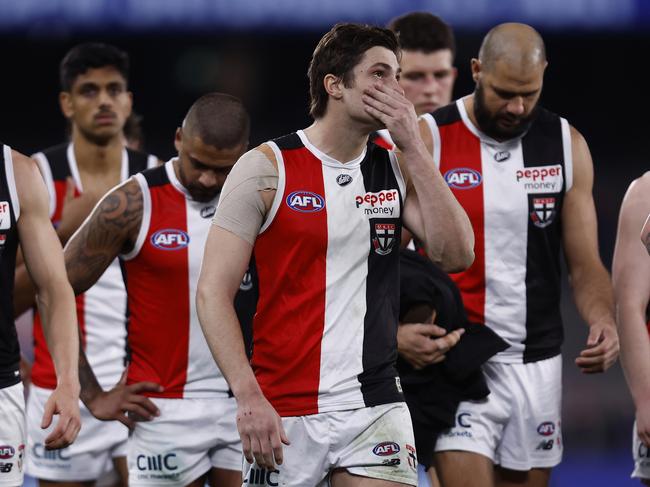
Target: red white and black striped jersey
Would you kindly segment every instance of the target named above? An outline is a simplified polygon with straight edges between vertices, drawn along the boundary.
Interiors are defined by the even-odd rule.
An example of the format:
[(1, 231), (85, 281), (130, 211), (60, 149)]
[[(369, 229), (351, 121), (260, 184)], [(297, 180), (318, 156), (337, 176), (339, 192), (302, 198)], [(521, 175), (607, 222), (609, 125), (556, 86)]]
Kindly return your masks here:
[[(123, 256), (130, 318), (128, 336), (130, 362), (127, 382), (152, 381), (163, 386), (164, 392), (146, 394), (153, 397), (176, 398), (201, 398), (229, 395), (229, 388), (212, 356), (201, 328), (196, 310), (196, 292), (206, 241), (218, 200), (218, 195), (210, 202), (196, 202), (176, 176), (172, 160), (159, 167), (144, 172), (135, 176), (143, 195), (143, 213), (141, 227), (133, 250)], [(251, 275), (247, 273), (240, 287), (240, 294), (257, 292)], [(239, 314), (242, 323), (251, 320)], [(254, 308), (254, 301), (243, 304)]]
[(359, 157), (344, 164), (326, 155), (313, 146), (302, 131), (268, 142), (278, 163), (278, 185), (273, 204), (254, 246), (260, 289), (260, 295), (253, 327), (253, 348), (252, 365), (263, 393), (282, 417), (358, 408), (403, 400), (395, 366), (397, 351), (396, 337), (399, 306), (399, 245), (401, 233), (401, 217), (405, 192), (404, 182), (394, 154), (370, 142)]
[[(126, 327), (126, 293), (118, 259), (114, 259), (96, 284), (76, 298), (77, 315), (85, 353), (100, 385), (105, 389), (110, 388), (117, 383), (124, 368)], [(66, 191), (66, 179), (71, 176), (75, 183), (75, 197), (84, 192), (72, 143), (67, 143), (44, 150), (33, 155), (36, 160), (49, 192), (50, 202), (50, 216), (55, 228), (60, 223)], [(32, 370), (32, 382), (42, 388), (54, 389), (57, 384), (55, 371), (46, 343), (39, 315), (36, 313), (34, 321), (34, 362)], [(125, 148), (122, 157), (120, 181), (124, 181), (131, 176), (157, 163), (156, 157)]]
[(0, 144), (0, 288), (2, 292), (0, 296), (0, 389), (20, 383), (19, 365), (20, 357), (19, 344), (14, 323), (13, 298), (16, 256), (18, 241), (17, 223), (20, 215), (20, 204), (15, 183), (12, 156), (10, 147)]
[(571, 188), (573, 175), (570, 128), (566, 120), (542, 108), (526, 133), (509, 141), (499, 142), (482, 133), (470, 120), (463, 99), (424, 116), (432, 132), (434, 147), (434, 160), (452, 191), (469, 216), (475, 235), (475, 261), (467, 271), (452, 276), (462, 293), (470, 321), (487, 324), (511, 345), (491, 360), (504, 362), (531, 362), (558, 355), (564, 337), (560, 309), (560, 290), (561, 214), (565, 192)]

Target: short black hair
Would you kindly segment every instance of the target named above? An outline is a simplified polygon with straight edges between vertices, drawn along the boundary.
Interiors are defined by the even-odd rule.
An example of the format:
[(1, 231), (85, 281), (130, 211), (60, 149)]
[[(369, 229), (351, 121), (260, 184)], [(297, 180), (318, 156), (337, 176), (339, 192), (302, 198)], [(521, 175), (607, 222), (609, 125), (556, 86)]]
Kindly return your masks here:
[(421, 51), (427, 54), (436, 51), (443, 49), (449, 49), (454, 57), (456, 52), (455, 38), (451, 27), (439, 17), (427, 12), (413, 12), (395, 18), (389, 22), (388, 27), (391, 30), (397, 35), (402, 49), (412, 51)]
[(59, 72), (61, 89), (67, 92), (71, 91), (72, 86), (78, 76), (83, 74), (90, 69), (106, 67), (114, 67), (128, 82), (129, 70), (129, 58), (127, 53), (109, 44), (97, 43), (83, 43), (72, 48), (65, 56), (61, 62)]
[(315, 120), (325, 115), (328, 99), (328, 94), (324, 87), (323, 82), (326, 75), (331, 74), (341, 78), (346, 87), (351, 86), (351, 76), (353, 68), (359, 63), (364, 53), (372, 47), (384, 47), (392, 51), (399, 57), (399, 46), (395, 34), (387, 29), (374, 26), (350, 23), (339, 23), (323, 36), (314, 51), (308, 70), (308, 76), (310, 84), (310, 114)]
[(250, 132), (250, 118), (241, 100), (228, 94), (214, 92), (202, 96), (190, 107), (183, 124), (184, 134), (198, 136), (203, 143), (210, 145), (219, 149), (230, 149), (248, 143)]

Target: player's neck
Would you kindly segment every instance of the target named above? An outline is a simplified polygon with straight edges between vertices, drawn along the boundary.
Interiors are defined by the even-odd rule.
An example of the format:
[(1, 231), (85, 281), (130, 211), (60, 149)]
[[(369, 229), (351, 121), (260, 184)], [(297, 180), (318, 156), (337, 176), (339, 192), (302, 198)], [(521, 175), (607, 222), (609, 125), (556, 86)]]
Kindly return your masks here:
[(112, 139), (105, 145), (99, 145), (89, 140), (79, 133), (75, 133), (72, 140), (75, 157), (80, 170), (87, 173), (107, 173), (112, 172), (121, 168), (123, 152), (125, 146), (121, 137), (116, 137)]
[(367, 130), (362, 128), (357, 125), (345, 122), (326, 115), (326, 116), (317, 120), (309, 127), (304, 130), (310, 142), (321, 151), (336, 160), (344, 163), (356, 159), (363, 151), (367, 143), (369, 134)]

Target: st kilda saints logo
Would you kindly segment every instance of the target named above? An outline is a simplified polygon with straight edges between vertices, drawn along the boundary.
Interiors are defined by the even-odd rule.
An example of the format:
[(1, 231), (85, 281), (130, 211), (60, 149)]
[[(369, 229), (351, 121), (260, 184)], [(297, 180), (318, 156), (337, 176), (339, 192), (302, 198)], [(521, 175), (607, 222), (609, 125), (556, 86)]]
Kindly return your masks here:
[(396, 238), (396, 224), (390, 223), (376, 223), (372, 226), (374, 235), (372, 239), (373, 247), (376, 253), (380, 255), (388, 255), (393, 249)]
[(556, 197), (533, 197), (531, 202), (532, 210), (530, 214), (533, 224), (540, 228), (544, 228), (553, 222), (556, 214), (556, 210), (555, 206), (556, 202)]

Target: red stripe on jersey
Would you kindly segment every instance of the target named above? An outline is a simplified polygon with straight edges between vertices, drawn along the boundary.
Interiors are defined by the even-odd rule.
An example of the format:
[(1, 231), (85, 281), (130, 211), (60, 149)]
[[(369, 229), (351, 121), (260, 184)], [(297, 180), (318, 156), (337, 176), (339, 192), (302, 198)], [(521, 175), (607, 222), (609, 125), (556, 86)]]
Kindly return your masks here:
[(286, 184), (280, 205), (273, 221), (267, 230), (258, 237), (255, 246), (255, 256), (258, 270), (260, 295), (253, 327), (253, 353), (252, 364), (258, 381), (266, 397), (281, 416), (314, 414), (318, 412), (318, 394), (320, 377), (321, 347), (325, 316), (326, 264), (328, 234), (326, 206), (321, 211), (306, 212), (298, 211), (287, 205), (287, 196), (309, 196), (307, 192), (318, 194), (325, 203), (325, 194), (321, 161), (305, 148), (283, 151)]
[(469, 169), (481, 173), (481, 183), (476, 186), (465, 189), (461, 189), (450, 187), (454, 195), (467, 213), (472, 224), (475, 237), (475, 259), (471, 267), (465, 272), (450, 275), (461, 291), (465, 307), (470, 321), (478, 323), (485, 323), (485, 263), (483, 182), (480, 140), (468, 130), (462, 121), (439, 127), (441, 143), (441, 161), (440, 170), (448, 183), (453, 182), (451, 170), (457, 169), (459, 185), (463, 186), (463, 174), (470, 173), (461, 169)]
[(131, 356), (127, 380), (129, 384), (144, 381), (152, 381), (163, 386), (164, 392), (145, 394), (153, 397), (182, 398), (187, 376), (190, 320), (188, 251), (182, 240), (188, 237), (186, 201), (184, 196), (170, 184), (150, 188), (152, 211), (149, 230), (139, 254), (133, 259), (125, 262), (130, 317), (128, 339)]

